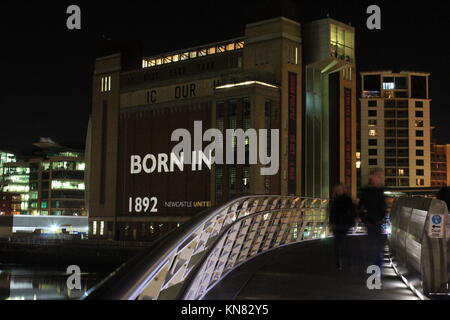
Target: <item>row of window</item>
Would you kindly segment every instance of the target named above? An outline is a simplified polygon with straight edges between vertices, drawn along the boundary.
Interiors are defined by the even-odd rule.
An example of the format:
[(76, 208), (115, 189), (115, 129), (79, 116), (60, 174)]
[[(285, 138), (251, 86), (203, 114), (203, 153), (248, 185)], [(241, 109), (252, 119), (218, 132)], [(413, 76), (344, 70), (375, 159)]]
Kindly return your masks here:
[[(385, 108), (408, 108), (409, 104), (408, 100), (385, 100), (384, 105)], [(378, 100), (369, 100), (368, 103), (368, 107), (378, 107)], [(418, 108), (423, 108), (423, 105), (424, 107), (423, 101), (415, 101), (415, 107)]]
[(224, 43), (208, 47), (198, 48), (192, 49), (188, 51), (177, 53), (157, 58), (149, 58), (143, 59), (142, 63), (142, 67), (145, 68), (153, 67), (165, 64), (173, 63), (190, 59), (192, 59), (209, 55), (213, 55), (230, 51), (241, 49), (245, 46), (243, 41), (232, 41), (234, 42)]
[[(383, 160), (386, 167), (397, 167), (397, 166), (401, 167), (405, 167), (409, 166), (409, 159), (393, 158), (387, 158)], [(381, 163), (378, 163), (378, 159), (370, 159), (368, 160), (369, 166), (374, 166), (381, 165)], [(424, 166), (424, 160), (420, 159), (416, 159), (416, 165), (419, 166)], [(422, 169), (417, 169), (420, 170), (424, 170)], [(421, 174), (416, 174), (419, 175)]]
[[(401, 179), (395, 178), (386, 178), (385, 183), (386, 186), (389, 187), (393, 187), (397, 186), (408, 187), (409, 185), (409, 180), (408, 178), (404, 179), (400, 178)], [(417, 178), (416, 181), (416, 186), (424, 186), (425, 184), (425, 180), (422, 178)]]
[(111, 90), (111, 76), (101, 77), (101, 92), (110, 92)]
[[(408, 110), (385, 110), (384, 115), (385, 118), (407, 118), (409, 114)], [(368, 110), (368, 116), (371, 117), (376, 117), (379, 115), (378, 114), (377, 110)], [(424, 116), (423, 111), (415, 111), (415, 117), (418, 118), (423, 118)]]
[[(390, 128), (396, 127), (399, 128), (408, 128), (409, 126), (409, 121), (407, 120), (402, 120), (396, 119), (398, 120), (391, 119), (393, 120), (385, 120), (385, 127)], [(423, 120), (415, 120), (414, 124), (416, 128), (423, 128), (424, 124)], [(369, 121), (368, 119), (368, 126), (371, 127), (376, 127), (378, 122), (374, 119), (370, 119)]]
[[(409, 135), (409, 131), (407, 130), (395, 130), (389, 129), (391, 130), (385, 130), (385, 137), (408, 137)], [(378, 136), (378, 133), (376, 129), (369, 129), (369, 135), (370, 137), (374, 137)], [(424, 137), (424, 131), (422, 130), (416, 130), (416, 137)]]
[[(394, 147), (408, 147), (409, 145), (409, 140), (405, 139), (398, 139), (400, 140), (392, 139), (386, 139), (385, 142), (385, 146)], [(368, 141), (368, 145), (371, 146), (378, 146), (378, 140), (376, 139), (369, 139)], [(419, 147), (423, 147), (424, 145), (424, 140), (416, 140), (416, 146)]]

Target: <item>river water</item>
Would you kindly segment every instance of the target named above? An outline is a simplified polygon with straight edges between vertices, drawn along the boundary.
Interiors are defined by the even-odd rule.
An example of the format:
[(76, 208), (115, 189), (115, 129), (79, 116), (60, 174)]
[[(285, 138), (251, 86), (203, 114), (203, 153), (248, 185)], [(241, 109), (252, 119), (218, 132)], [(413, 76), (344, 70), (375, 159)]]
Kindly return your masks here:
[(67, 285), (67, 280), (71, 274), (66, 274), (66, 270), (55, 268), (29, 267), (16, 265), (0, 265), (0, 300), (72, 300), (79, 299), (84, 293), (102, 280), (108, 274), (104, 271), (86, 270), (81, 270), (81, 290), (70, 290)]

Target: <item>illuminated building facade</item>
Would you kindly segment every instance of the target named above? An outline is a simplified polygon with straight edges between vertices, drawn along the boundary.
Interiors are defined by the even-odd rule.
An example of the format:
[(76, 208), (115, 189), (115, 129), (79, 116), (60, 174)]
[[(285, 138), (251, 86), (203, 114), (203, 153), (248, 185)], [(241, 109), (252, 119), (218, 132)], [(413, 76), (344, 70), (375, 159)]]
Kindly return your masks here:
[(29, 207), (28, 200), (29, 202), (30, 180), (30, 164), (26, 161), (21, 161), (19, 162), (14, 162), (6, 163), (3, 168), (3, 192), (10, 193), (14, 193), (19, 194), (21, 199), (20, 214), (29, 214)]
[(6, 151), (1, 151), (0, 149), (0, 191), (2, 190), (3, 186), (3, 169), (5, 164), (7, 163), (16, 162), (16, 158), (14, 154)]
[(69, 150), (58, 150), (51, 152), (46, 152), (46, 157), (30, 160), (30, 169), (29, 214), (34, 215), (67, 216), (85, 216), (86, 213), (84, 197), (85, 187), (84, 175), (85, 165), (83, 154), (79, 151)]
[(430, 74), (417, 72), (406, 72), (394, 73), (390, 71), (381, 71), (377, 72), (361, 72), (362, 79), (361, 114), (361, 179), (362, 185), (368, 184), (369, 171), (374, 168), (382, 168), (385, 172), (385, 183), (387, 187), (431, 187), (431, 179), (430, 138), (431, 133), (430, 118), (430, 103), (428, 82)]
[[(241, 195), (254, 194), (302, 195), (327, 198), (332, 184), (342, 181), (355, 190), (356, 169), (352, 163), (356, 148), (351, 139), (356, 133), (356, 119), (351, 114), (355, 109), (354, 29), (335, 20), (327, 19), (301, 26), (298, 22), (281, 17), (246, 25), (244, 37), (144, 58), (134, 68), (125, 68), (124, 57), (120, 53), (96, 59), (93, 83), (92, 113), (86, 143), (87, 173), (87, 196), (91, 238), (134, 240), (150, 240), (167, 232), (206, 208)], [(183, 171), (167, 172), (160, 160), (171, 157), (170, 152), (177, 143), (170, 140), (172, 133), (181, 127), (194, 137), (211, 128), (217, 129), (224, 134), (222, 144), (227, 145), (225, 130), (268, 130), (267, 145), (268, 157), (280, 156), (276, 172), (270, 175), (260, 174), (269, 165), (260, 161), (251, 164), (249, 153), (260, 141), (246, 135), (243, 140), (245, 161), (240, 162), (236, 160), (239, 144), (235, 137), (223, 152), (224, 156), (235, 153), (229, 158), (235, 162), (193, 169), (186, 166)], [(194, 148), (201, 151), (210, 143), (205, 139)], [(274, 138), (269, 133), (278, 130), (277, 144), (272, 144)], [(195, 122), (201, 122), (202, 130), (195, 130)]]
[(20, 211), (20, 215), (40, 215), (63, 216), (86, 216), (85, 202), (84, 198), (85, 186), (84, 175), (85, 165), (83, 153), (79, 151), (68, 149), (59, 146), (49, 148), (44, 148), (40, 156), (23, 157), (17, 162), (9, 162), (4, 164), (2, 177), (3, 181), (2, 191), (8, 193), (20, 194)]
[(303, 134), (303, 194), (309, 197), (330, 198), (333, 185), (344, 183), (352, 195), (356, 197), (356, 139), (356, 83), (355, 36), (354, 28), (340, 22), (330, 19), (325, 19), (306, 24), (303, 30), (303, 50), (304, 54), (303, 75), (304, 83)]

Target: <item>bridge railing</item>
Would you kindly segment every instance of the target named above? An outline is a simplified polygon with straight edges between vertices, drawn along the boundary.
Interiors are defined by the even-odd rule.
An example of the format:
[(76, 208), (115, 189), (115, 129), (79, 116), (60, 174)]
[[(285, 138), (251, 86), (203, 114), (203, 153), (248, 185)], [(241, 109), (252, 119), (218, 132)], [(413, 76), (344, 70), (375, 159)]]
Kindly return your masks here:
[(428, 232), (430, 220), (430, 216), (438, 214), (444, 215), (443, 227), (445, 228), (445, 221), (448, 217), (448, 210), (445, 202), (429, 198), (415, 197), (401, 197), (395, 202), (391, 211), (391, 234), (389, 238), (392, 261), (397, 271), (410, 286), (415, 291), (422, 295), (443, 294), (447, 293), (448, 272), (447, 267), (447, 242), (445, 229), (441, 238), (431, 238)]
[(260, 254), (279, 247), (301, 241), (324, 238), (329, 234), (327, 219), (328, 200), (296, 197), (263, 195), (265, 196), (246, 196), (231, 201), (221, 206), (205, 211), (159, 241), (144, 253), (122, 266), (98, 285), (86, 293), (86, 299), (186, 299), (191, 300), (200, 299), (229, 272), (241, 264)]

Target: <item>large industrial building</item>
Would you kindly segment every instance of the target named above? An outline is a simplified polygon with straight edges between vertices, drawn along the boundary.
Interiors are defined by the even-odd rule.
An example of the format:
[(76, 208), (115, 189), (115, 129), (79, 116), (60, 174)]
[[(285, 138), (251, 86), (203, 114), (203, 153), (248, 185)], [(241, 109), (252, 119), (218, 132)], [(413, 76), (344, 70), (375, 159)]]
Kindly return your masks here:
[(361, 72), (362, 80), (361, 111), (361, 148), (357, 163), (361, 168), (361, 185), (367, 184), (371, 168), (382, 168), (385, 172), (385, 183), (387, 187), (404, 188), (416, 188), (431, 187), (431, 168), (430, 149), (431, 127), (430, 122), (429, 73), (407, 72), (394, 73), (390, 71)]
[[(121, 53), (100, 57), (96, 60), (93, 84), (92, 114), (86, 143), (87, 175), (87, 200), (91, 237), (126, 240), (150, 240), (176, 227), (200, 211), (238, 196), (248, 194), (276, 194), (328, 198), (333, 185), (343, 181), (356, 195), (356, 104), (354, 28), (330, 18), (303, 24), (282, 17), (246, 25), (243, 37), (143, 58), (132, 68)], [(192, 155), (192, 161), (203, 159), (202, 167), (180, 163), (181, 152), (175, 158), (171, 149), (182, 140), (170, 141), (177, 128), (193, 137), (187, 144), (194, 152), (184, 152), (182, 156)], [(210, 154), (218, 158), (221, 151), (226, 163), (208, 164), (208, 152), (200, 154), (211, 141), (223, 143), (223, 149)], [(256, 135), (244, 135), (242, 141), (225, 133), (231, 129), (256, 130)], [(207, 129), (216, 128), (224, 135), (208, 139)], [(241, 151), (246, 155), (243, 162), (236, 156)]]

